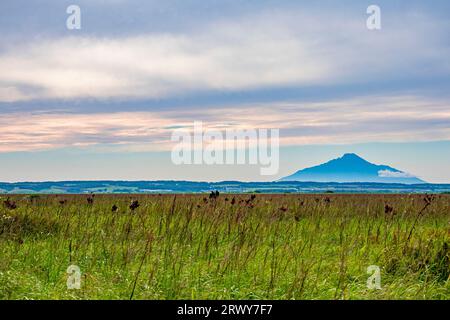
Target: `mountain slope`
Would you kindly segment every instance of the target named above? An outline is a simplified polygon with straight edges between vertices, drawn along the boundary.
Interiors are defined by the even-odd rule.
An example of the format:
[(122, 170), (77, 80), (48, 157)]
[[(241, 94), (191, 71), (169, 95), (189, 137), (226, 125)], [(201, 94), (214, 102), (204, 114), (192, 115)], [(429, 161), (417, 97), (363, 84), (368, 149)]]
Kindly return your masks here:
[(339, 158), (330, 161), (320, 165), (300, 170), (292, 175), (280, 179), (280, 181), (300, 181), (323, 182), (366, 182), (389, 183), (398, 183), (411, 184), (426, 183), (418, 178), (394, 168), (384, 165), (375, 165), (352, 153), (348, 153)]

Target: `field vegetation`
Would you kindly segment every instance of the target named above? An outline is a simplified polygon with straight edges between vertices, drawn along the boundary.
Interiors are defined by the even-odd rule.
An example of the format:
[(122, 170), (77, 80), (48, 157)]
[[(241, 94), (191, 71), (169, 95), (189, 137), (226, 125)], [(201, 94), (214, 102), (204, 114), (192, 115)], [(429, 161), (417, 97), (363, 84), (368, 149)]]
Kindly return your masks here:
[[(219, 194), (213, 193), (209, 195), (33, 195), (2, 196), (0, 204), (0, 299), (450, 299), (450, 195), (343, 195), (335, 194), (307, 195)], [(81, 269), (81, 289), (67, 289), (68, 269), (73, 264)], [(369, 289), (367, 268), (372, 265), (380, 267), (381, 289)]]

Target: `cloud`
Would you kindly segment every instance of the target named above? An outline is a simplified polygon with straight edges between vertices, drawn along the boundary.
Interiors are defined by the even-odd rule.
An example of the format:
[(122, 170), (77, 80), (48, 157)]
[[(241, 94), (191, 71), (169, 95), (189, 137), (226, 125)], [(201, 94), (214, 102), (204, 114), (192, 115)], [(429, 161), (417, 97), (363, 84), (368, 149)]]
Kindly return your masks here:
[(44, 112), (40, 113), (16, 112), (3, 114), (0, 118), (0, 152), (44, 150), (71, 147), (83, 148), (93, 146), (105, 148), (111, 151), (158, 151), (171, 149), (170, 137), (174, 129), (192, 127), (194, 121), (202, 121), (205, 129), (223, 130), (228, 129), (280, 129), (281, 145), (341, 144), (372, 142), (408, 142), (450, 140), (450, 108), (448, 102), (437, 99), (428, 99), (412, 96), (391, 96), (385, 97), (369, 96), (369, 97), (309, 103), (279, 102), (263, 104), (238, 104), (233, 106), (210, 108), (201, 111), (194, 109), (135, 112), (117, 112), (80, 114), (59, 112)]
[(67, 147), (85, 147), (93, 145), (131, 145), (141, 142), (151, 142), (154, 150), (158, 150), (158, 140), (163, 141), (164, 127), (173, 122), (151, 113), (125, 113), (93, 114), (37, 114), (15, 113), (0, 117), (0, 152), (23, 151), (46, 150)]
[(399, 171), (381, 170), (378, 172), (378, 176), (380, 177), (395, 178), (407, 178), (416, 177), (408, 173)]
[(4, 87), (0, 87), (0, 101), (3, 102), (12, 102), (24, 100), (28, 100), (29, 98), (28, 96), (17, 87), (11, 86), (6, 86)]
[[(9, 72), (0, 74), (0, 84), (15, 91), (8, 95), (4, 92), (0, 97), (2, 101), (48, 98), (86, 98), (145, 97), (156, 98), (196, 90), (231, 90), (292, 83), (310, 83), (324, 77), (328, 73), (325, 64), (319, 60), (305, 54), (303, 46), (294, 39), (285, 36), (281, 39), (275, 35), (266, 35), (257, 39), (250, 36), (216, 45), (207, 41), (219, 37), (211, 34), (208, 39), (175, 35), (158, 35), (115, 39), (73, 38), (50, 40), (23, 48), (17, 48), (11, 54), (0, 56), (0, 68)], [(35, 93), (30, 95), (21, 92), (23, 86), (36, 88)]]
[(449, 25), (436, 19), (431, 25), (432, 16), (414, 15), (414, 25), (394, 21), (388, 31), (370, 32), (365, 28), (365, 15), (349, 18), (344, 12), (320, 13), (273, 11), (260, 12), (242, 17), (219, 21), (210, 21), (195, 32), (152, 33), (119, 37), (98, 37), (92, 36), (64, 37), (35, 40), (26, 45), (13, 46), (2, 51), (0, 58), (0, 70), (9, 70), (0, 74), (0, 101), (9, 102), (41, 99), (120, 98), (159, 98), (179, 95), (191, 92), (245, 90), (271, 87), (294, 86), (308, 86), (356, 82), (414, 74), (449, 74), (447, 58), (449, 51), (445, 40)]

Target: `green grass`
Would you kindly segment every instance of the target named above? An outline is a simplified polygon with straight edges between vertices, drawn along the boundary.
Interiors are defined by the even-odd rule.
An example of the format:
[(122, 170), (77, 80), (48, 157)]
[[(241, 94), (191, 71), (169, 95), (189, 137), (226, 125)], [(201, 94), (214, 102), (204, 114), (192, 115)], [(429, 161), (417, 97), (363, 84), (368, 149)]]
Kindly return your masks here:
[[(10, 202), (15, 202), (17, 209), (8, 208), (4, 196), (0, 207), (0, 299), (369, 299), (450, 299), (450, 209), (450, 196), (440, 195), (426, 201), (423, 195), (258, 195), (251, 201), (251, 195), (220, 195), (217, 200), (201, 195), (96, 195), (93, 204), (88, 204), (86, 196), (12, 196)], [(67, 290), (68, 265), (78, 265), (82, 273), (80, 290)], [(367, 289), (367, 268), (372, 264), (381, 268), (381, 290)], [(133, 211), (129, 207), (131, 201), (137, 199), (141, 206)], [(386, 204), (394, 208), (391, 212), (386, 208)], [(114, 204), (119, 210), (111, 212)]]

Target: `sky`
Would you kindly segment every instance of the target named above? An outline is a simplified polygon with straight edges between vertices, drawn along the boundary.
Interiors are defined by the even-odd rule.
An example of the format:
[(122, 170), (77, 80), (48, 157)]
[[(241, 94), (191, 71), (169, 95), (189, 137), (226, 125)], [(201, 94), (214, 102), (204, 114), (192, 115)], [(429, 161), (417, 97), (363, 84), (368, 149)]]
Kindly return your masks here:
[[(226, 180), (271, 181), (350, 152), (356, 153), (371, 162), (389, 165), (434, 183), (450, 183), (450, 26), (448, 1), (363, 1), (214, 0), (144, 1), (130, 0), (48, 1), (1, 0), (0, 5), (0, 181), (111, 180), (183, 180), (216, 181)], [(217, 130), (236, 129), (278, 129), (280, 137), (280, 170), (273, 176), (262, 176), (258, 165), (174, 165), (171, 156), (174, 144), (170, 137), (176, 129), (191, 130), (195, 121), (201, 121), (205, 128)], [(81, 29), (69, 30), (66, 25), (67, 7), (74, 4), (81, 8)], [(368, 5), (377, 5), (381, 11), (381, 30), (369, 30), (366, 25)]]

